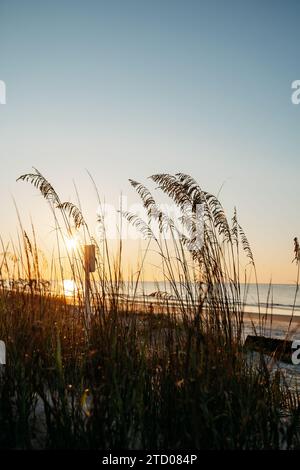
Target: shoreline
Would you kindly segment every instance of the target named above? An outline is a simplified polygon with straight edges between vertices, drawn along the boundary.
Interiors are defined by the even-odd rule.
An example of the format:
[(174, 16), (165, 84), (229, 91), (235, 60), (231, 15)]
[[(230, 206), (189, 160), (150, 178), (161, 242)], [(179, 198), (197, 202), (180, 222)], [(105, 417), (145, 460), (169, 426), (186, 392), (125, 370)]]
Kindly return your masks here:
[(259, 314), (259, 312), (252, 312), (245, 311), (244, 315), (244, 319), (251, 321), (251, 319), (259, 320), (259, 318), (263, 318), (267, 320), (268, 321), (272, 320), (272, 323), (275, 322), (289, 323), (292, 317), (291, 325), (292, 324), (296, 324), (300, 326), (300, 315), (291, 315), (279, 313), (280, 314), (272, 313), (263, 313)]

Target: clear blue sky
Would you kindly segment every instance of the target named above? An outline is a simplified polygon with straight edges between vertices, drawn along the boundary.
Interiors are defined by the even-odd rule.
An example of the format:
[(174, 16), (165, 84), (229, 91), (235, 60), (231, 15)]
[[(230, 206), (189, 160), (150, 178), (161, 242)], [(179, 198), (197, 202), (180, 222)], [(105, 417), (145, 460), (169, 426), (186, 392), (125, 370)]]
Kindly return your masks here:
[(300, 2), (295, 0), (227, 1), (126, 0), (118, 1), (69, 0), (35, 1), (0, 0), (0, 78), (7, 84), (7, 105), (0, 105), (0, 150), (1, 160), (0, 185), (2, 234), (13, 233), (16, 222), (10, 194), (14, 195), (25, 218), (29, 213), (46, 227), (48, 222), (44, 206), (33, 189), (15, 181), (16, 177), (34, 165), (53, 181), (65, 199), (74, 194), (72, 178), (76, 180), (90, 213), (97, 209), (84, 168), (91, 170), (106, 200), (116, 201), (119, 192), (129, 193), (128, 178), (143, 180), (152, 173), (184, 171), (193, 175), (205, 189), (216, 193), (225, 181), (220, 198), (229, 212), (236, 204), (242, 222), (256, 253), (262, 280), (267, 281), (272, 275), (274, 281), (293, 282), (294, 272), (291, 266), (293, 237), (300, 234), (300, 194), (299, 181), (300, 107), (291, 104), (291, 82), (300, 78), (299, 48), (300, 44)]

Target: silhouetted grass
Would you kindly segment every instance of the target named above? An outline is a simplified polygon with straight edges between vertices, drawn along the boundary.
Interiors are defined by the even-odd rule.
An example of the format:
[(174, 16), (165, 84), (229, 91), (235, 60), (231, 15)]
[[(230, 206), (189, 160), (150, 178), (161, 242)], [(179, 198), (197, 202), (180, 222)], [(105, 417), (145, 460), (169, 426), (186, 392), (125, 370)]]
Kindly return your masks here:
[[(7, 344), (7, 365), (0, 370), (0, 448), (134, 448), (261, 449), (299, 448), (299, 394), (287, 387), (278, 371), (272, 374), (262, 355), (255, 361), (243, 349), (243, 302), (240, 285), (241, 253), (245, 254), (255, 269), (254, 258), (247, 239), (237, 220), (236, 212), (230, 224), (217, 198), (201, 190), (195, 181), (185, 175), (156, 175), (151, 178), (182, 210), (181, 222), (187, 229), (184, 234), (167, 215), (159, 211), (154, 198), (146, 188), (138, 183), (131, 182), (141, 196), (149, 218), (144, 222), (133, 214), (122, 214), (154, 244), (162, 259), (163, 273), (172, 293), (154, 293), (152, 297), (139, 300), (120, 296), (127, 293), (122, 274), (121, 246), (115, 259), (111, 258), (107, 237), (103, 237), (101, 244), (91, 237), (80, 210), (71, 203), (62, 203), (53, 188), (38, 171), (20, 178), (35, 184), (49, 203), (58, 228), (58, 217), (63, 217), (65, 231), (83, 230), (87, 241), (97, 244), (97, 271), (93, 278), (92, 316), (89, 324), (81, 292), (72, 300), (49, 291), (49, 285), (43, 280), (40, 251), (23, 228), (19, 246), (9, 249), (4, 246), (1, 273), (3, 279), (0, 295), (0, 336)], [(201, 246), (192, 245), (197, 204), (203, 204), (204, 242)], [(69, 259), (76, 284), (83, 285), (81, 260)], [(169, 230), (169, 241), (154, 235), (153, 224), (158, 224), (160, 235)], [(63, 229), (59, 228), (57, 237), (58, 249), (63, 250)], [(53, 266), (49, 277), (63, 275), (61, 266)], [(132, 290), (136, 293), (141, 277), (137, 276)], [(266, 320), (262, 318), (259, 325), (263, 332)], [(13, 277), (14, 281), (8, 289), (6, 282)]]

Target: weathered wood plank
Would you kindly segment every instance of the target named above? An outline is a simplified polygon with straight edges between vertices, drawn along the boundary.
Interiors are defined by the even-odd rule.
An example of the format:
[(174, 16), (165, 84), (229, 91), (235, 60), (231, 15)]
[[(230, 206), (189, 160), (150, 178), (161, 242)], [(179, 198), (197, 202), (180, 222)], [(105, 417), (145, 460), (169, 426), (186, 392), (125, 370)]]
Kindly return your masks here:
[(292, 346), (292, 341), (288, 340), (284, 340), (275, 338), (270, 338), (262, 336), (256, 336), (248, 335), (245, 341), (244, 346), (246, 349), (262, 353), (268, 355), (273, 356), (278, 360), (288, 363), (292, 364), (292, 355), (293, 351)]

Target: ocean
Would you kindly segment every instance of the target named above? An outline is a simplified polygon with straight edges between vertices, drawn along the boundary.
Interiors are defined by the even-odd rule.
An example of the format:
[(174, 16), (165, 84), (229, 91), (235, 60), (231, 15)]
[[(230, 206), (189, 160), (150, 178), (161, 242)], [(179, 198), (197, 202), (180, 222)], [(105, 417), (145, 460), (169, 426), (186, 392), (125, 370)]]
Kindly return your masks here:
[[(300, 289), (295, 301), (296, 289), (296, 285), (286, 284), (274, 284), (270, 286), (269, 284), (241, 284), (241, 299), (243, 302), (245, 307), (245, 311), (249, 311), (256, 312), (260, 309), (262, 313), (270, 313), (290, 316), (291, 314), (295, 302), (294, 315), (300, 315)], [(137, 291), (137, 296), (149, 296), (158, 291), (165, 292), (171, 295), (175, 293), (171, 285), (172, 284), (161, 282), (142, 282)], [(177, 283), (178, 290), (180, 290), (180, 284)], [(128, 288), (130, 294), (131, 288)]]

